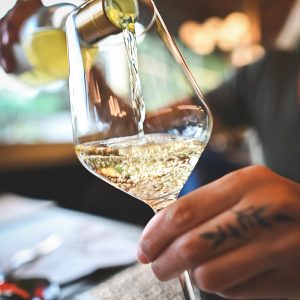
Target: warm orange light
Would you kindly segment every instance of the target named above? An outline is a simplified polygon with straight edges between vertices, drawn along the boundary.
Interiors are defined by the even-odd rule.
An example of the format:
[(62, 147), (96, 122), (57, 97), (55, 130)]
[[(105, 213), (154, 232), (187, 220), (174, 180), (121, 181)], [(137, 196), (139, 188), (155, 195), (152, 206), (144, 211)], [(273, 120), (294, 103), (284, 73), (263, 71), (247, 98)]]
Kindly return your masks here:
[(191, 42), (191, 36), (193, 36), (196, 32), (198, 28), (199, 24), (198, 22), (191, 20), (185, 22), (180, 26), (178, 34), (179, 34), (179, 37), (183, 43), (184, 43), (188, 46), (190, 46)]
[(215, 17), (209, 17), (203, 24), (204, 28), (205, 27), (207, 34), (208, 34), (213, 38), (214, 38), (216, 41), (218, 37), (218, 33), (221, 27), (222, 23), (223, 22), (221, 18)]
[(224, 51), (231, 51), (238, 46), (250, 44), (252, 41), (251, 24), (250, 20), (247, 15), (239, 12), (235, 12), (230, 14), (225, 18), (220, 27), (218, 39), (217, 43), (219, 48)]
[(190, 46), (192, 50), (198, 54), (203, 55), (205, 55), (211, 53), (215, 48), (215, 40), (213, 36), (209, 34), (209, 33), (206, 27), (202, 25), (199, 25), (196, 32), (190, 38)]
[(179, 30), (179, 37), (183, 43), (193, 50), (196, 53), (203, 55), (210, 54), (217, 47), (223, 51), (227, 52), (231, 52), (238, 48), (251, 45), (254, 42), (253, 37), (252, 26), (250, 18), (245, 14), (241, 12), (234, 12), (230, 14), (223, 20), (217, 17), (208, 18), (205, 22), (201, 24), (195, 21), (187, 21), (182, 24)]

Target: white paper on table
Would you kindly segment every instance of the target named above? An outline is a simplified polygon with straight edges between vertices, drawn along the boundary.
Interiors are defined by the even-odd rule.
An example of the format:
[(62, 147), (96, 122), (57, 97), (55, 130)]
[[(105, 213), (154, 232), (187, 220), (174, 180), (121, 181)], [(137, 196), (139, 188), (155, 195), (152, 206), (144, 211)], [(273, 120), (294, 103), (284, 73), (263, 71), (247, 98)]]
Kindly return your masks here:
[(121, 222), (113, 221), (109, 219), (92, 216), (63, 209), (56, 207), (48, 207), (47, 209), (41, 210), (9, 226), (5, 226), (3, 231), (0, 223), (0, 264), (3, 268), (10, 257), (18, 250), (30, 247), (39, 243), (53, 233), (59, 234), (63, 238), (63, 243), (58, 249), (34, 263), (30, 265), (22, 267), (16, 274), (25, 277), (42, 276), (59, 283), (65, 283), (89, 274), (94, 271), (100, 268), (125, 265), (135, 262), (137, 245), (141, 231), (140, 227)]
[(55, 205), (55, 202), (47, 200), (37, 200), (25, 197), (10, 193), (0, 194), (0, 225), (6, 222), (13, 221), (29, 214), (34, 213), (42, 209)]

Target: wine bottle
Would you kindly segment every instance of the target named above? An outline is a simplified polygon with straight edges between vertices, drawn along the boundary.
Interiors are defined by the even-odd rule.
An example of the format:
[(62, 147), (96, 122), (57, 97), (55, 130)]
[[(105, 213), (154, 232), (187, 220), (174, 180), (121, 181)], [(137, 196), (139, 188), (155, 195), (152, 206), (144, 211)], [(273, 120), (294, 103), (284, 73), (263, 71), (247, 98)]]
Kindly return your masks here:
[[(37, 8), (35, 4), (32, 10), (32, 14), (28, 13), (24, 16), (24, 20), (20, 20), (20, 16), (25, 6), (28, 11), (33, 0), (18, 3), (1, 22), (2, 28), (15, 28), (18, 32), (19, 38), (11, 44), (6, 45), (5, 49), (10, 51), (0, 51), (0, 61), (4, 70), (8, 73), (12, 73), (14, 78), (35, 86), (46, 85), (55, 81), (67, 79), (69, 70), (68, 63), (66, 42), (64, 26), (66, 18), (75, 6), (68, 4), (63, 4)], [(108, 36), (122, 31), (122, 23), (127, 17), (134, 18), (136, 15), (137, 7), (134, 0), (93, 0), (87, 2), (78, 12), (76, 16), (76, 24), (82, 40), (85, 44), (91, 45)], [(13, 59), (13, 65), (9, 68), (4, 68), (8, 63), (10, 66)], [(3, 36), (9, 32), (2, 32)], [(20, 26), (14, 26), (17, 24), (23, 24)]]

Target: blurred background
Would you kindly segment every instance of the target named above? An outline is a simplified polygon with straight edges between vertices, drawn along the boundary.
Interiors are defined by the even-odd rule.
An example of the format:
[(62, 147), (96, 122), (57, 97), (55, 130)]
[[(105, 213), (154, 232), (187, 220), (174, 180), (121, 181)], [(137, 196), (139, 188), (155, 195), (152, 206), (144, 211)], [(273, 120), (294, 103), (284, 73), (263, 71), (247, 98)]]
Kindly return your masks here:
[[(23, 76), (8, 74), (0, 67), (0, 192), (12, 192), (36, 198), (56, 200), (61, 206), (90, 212), (141, 224), (145, 224), (152, 214), (149, 208), (135, 199), (116, 190), (87, 172), (77, 161), (72, 144), (72, 135), (67, 80), (62, 76), (56, 80), (39, 73), (28, 73)], [(184, 0), (156, 0), (157, 5), (170, 31), (175, 38), (201, 89), (205, 93), (215, 88), (237, 68), (255, 61), (262, 57), (267, 51), (274, 48), (291, 49), (296, 46), (298, 35), (297, 12), (300, 6), (296, 0)], [(209, 147), (201, 159), (206, 163), (203, 169), (199, 165), (182, 193), (221, 176), (230, 171), (253, 162), (263, 162), (259, 144), (253, 132), (241, 130), (237, 132), (226, 132), (213, 136)], [(65, 66), (55, 52), (46, 56), (47, 63), (63, 74)], [(0, 3), (0, 17), (3, 21), (9, 10), (14, 8), (17, 0), (7, 0)], [(58, 49), (56, 43), (62, 37), (55, 34), (51, 41), (47, 36), (48, 43), (42, 45), (43, 38), (36, 45), (47, 48)], [(124, 206), (116, 207), (116, 199), (126, 201), (127, 214), (124, 214)], [(25, 35), (32, 28), (28, 25), (24, 27), (20, 33)], [(62, 26), (62, 19), (58, 13), (56, 20), (57, 26)], [(60, 2), (44, 0), (42, 4), (47, 5)], [(159, 66), (152, 67), (159, 72)], [(2, 34), (1, 38), (5, 40), (6, 36)], [(18, 53), (18, 44), (14, 49)], [(22, 60), (21, 53), (18, 58)]]

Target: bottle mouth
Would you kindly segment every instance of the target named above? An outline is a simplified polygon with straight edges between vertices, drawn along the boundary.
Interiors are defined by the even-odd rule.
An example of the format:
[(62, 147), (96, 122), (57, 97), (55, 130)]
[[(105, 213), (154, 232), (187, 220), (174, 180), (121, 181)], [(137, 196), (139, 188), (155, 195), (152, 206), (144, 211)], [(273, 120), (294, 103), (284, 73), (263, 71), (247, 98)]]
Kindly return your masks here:
[(139, 8), (138, 1), (136, 0), (103, 0), (103, 8), (106, 15), (112, 24), (113, 24), (118, 28), (123, 29), (133, 29), (134, 31), (134, 24), (137, 20), (139, 16)]
[[(124, 33), (120, 32), (119, 33), (113, 34), (104, 38), (96, 44), (88, 46), (91, 48), (94, 47), (101, 47), (101, 49), (105, 50), (106, 48), (113, 47), (124, 46), (124, 39), (123, 34)], [(152, 25), (155, 19), (155, 17), (154, 16), (152, 23), (148, 25), (145, 29), (144, 25), (137, 22), (135, 25), (136, 40), (137, 42), (138, 43), (143, 41), (145, 37), (145, 34), (148, 32)]]

